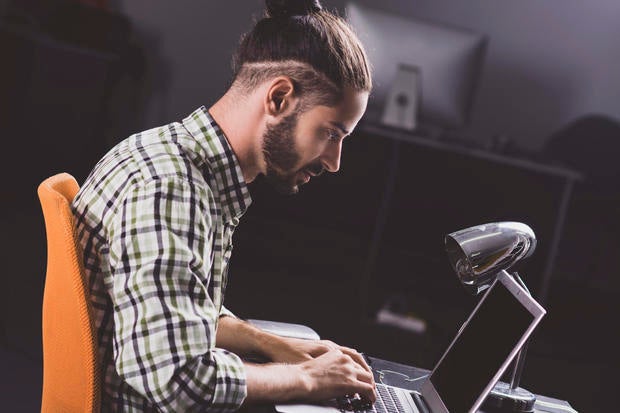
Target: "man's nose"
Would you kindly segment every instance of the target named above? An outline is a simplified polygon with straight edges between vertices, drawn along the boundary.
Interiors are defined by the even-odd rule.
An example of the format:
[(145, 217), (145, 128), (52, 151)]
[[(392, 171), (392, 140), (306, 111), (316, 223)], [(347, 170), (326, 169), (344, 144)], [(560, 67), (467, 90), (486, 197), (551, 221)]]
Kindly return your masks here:
[(336, 144), (332, 144), (327, 147), (321, 156), (321, 160), (326, 170), (333, 173), (338, 171), (340, 167), (340, 162), (342, 147), (342, 139)]

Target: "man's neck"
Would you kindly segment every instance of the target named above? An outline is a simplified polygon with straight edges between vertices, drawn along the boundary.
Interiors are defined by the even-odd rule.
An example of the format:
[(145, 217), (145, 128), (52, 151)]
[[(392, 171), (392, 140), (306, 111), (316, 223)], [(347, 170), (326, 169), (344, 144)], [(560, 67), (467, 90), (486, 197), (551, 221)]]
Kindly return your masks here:
[(261, 115), (255, 111), (256, 105), (252, 105), (251, 100), (239, 96), (229, 91), (207, 110), (218, 125), (221, 128), (238, 160), (246, 183), (252, 182), (260, 172), (260, 163), (262, 158), (260, 150), (260, 136), (262, 136)]

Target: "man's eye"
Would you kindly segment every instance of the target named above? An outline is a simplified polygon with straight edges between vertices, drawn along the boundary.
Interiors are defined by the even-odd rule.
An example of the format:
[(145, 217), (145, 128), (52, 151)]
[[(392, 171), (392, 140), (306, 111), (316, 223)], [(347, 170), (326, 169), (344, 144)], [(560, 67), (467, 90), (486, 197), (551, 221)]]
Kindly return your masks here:
[(330, 141), (337, 141), (340, 139), (340, 135), (334, 130), (331, 129), (327, 130), (327, 136)]

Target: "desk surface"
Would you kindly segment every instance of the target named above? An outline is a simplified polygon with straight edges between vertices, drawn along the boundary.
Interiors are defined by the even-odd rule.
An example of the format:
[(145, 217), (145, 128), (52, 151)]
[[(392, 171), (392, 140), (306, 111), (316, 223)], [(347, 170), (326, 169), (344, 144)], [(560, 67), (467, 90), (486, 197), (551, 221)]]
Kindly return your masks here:
[[(426, 377), (430, 374), (429, 370), (419, 368), (376, 358), (370, 357), (371, 365), (375, 374), (375, 381), (384, 384), (414, 390), (418, 390)], [(537, 400), (535, 404), (535, 413), (572, 413), (576, 412), (567, 401), (561, 400), (540, 395), (537, 395)]]
[[(376, 382), (412, 390), (418, 390), (426, 377), (430, 374), (429, 370), (372, 357), (368, 357), (374, 372)], [(577, 413), (567, 401), (557, 399), (539, 395), (537, 395), (537, 400), (535, 406), (535, 413)], [(263, 406), (246, 406), (240, 412), (251, 412), (272, 413), (276, 411), (272, 406), (261, 405)], [(485, 413), (479, 409), (478, 413)]]

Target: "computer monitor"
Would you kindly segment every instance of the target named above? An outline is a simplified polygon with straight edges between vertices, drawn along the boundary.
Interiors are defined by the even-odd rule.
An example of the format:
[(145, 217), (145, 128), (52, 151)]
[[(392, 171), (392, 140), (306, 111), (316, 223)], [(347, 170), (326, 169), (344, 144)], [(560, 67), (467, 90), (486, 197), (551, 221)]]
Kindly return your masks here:
[(348, 3), (346, 7), (346, 17), (364, 44), (373, 70), (373, 79), (374, 87), (369, 100), (366, 116), (374, 121), (380, 121), (392, 83), (396, 75), (398, 66), (402, 64), (416, 67), (419, 73), (418, 82), (420, 100), (417, 105), (417, 125), (445, 129), (457, 129), (468, 124), (474, 96), (486, 50), (487, 36), (473, 31), (435, 23), (414, 18), (407, 18), (384, 12), (354, 3)]

